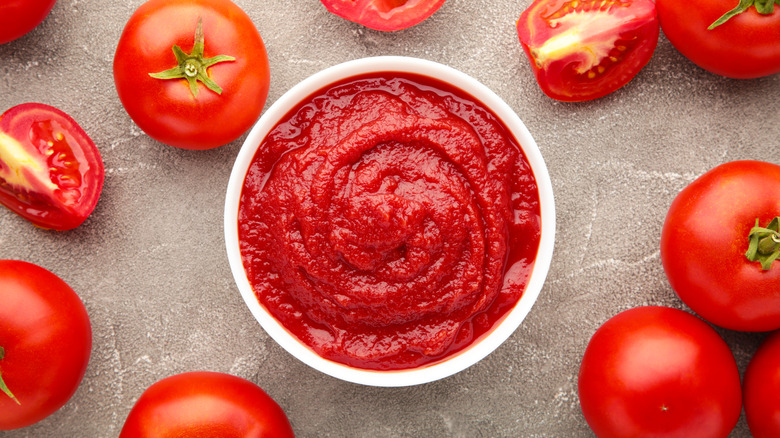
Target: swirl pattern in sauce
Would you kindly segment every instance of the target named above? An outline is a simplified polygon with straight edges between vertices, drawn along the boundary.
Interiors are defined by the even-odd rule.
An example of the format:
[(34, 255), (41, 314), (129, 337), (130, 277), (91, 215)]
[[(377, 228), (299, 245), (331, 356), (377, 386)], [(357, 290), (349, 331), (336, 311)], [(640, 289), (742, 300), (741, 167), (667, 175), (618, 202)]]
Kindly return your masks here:
[(420, 76), (387, 73), (354, 78), (326, 88), (300, 104), (267, 135), (253, 160), (244, 183), (239, 212), (239, 240), (244, 266), (260, 303), (290, 332), (324, 358), (356, 367), (374, 369), (405, 369), (429, 364), (455, 354), (486, 333), (517, 303), (527, 283), (539, 243), (540, 225), (538, 193), (532, 171), (516, 141), (500, 121), (473, 98), (446, 84)]

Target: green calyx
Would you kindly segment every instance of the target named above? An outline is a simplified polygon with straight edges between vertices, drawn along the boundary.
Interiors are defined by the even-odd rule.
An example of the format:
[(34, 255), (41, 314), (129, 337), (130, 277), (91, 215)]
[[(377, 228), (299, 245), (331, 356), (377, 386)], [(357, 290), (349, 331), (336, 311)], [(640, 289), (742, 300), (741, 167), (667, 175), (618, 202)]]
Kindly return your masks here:
[(212, 66), (218, 63), (228, 61), (234, 61), (236, 58), (225, 55), (220, 55), (210, 58), (204, 58), (204, 34), (202, 24), (202, 18), (199, 17), (196, 29), (193, 48), (191, 54), (186, 54), (178, 45), (174, 45), (172, 49), (178, 63), (176, 67), (157, 73), (148, 73), (151, 77), (159, 79), (185, 79), (188, 81), (190, 90), (193, 96), (197, 98), (198, 92), (197, 82), (200, 81), (210, 90), (218, 94), (222, 94), (222, 88), (213, 81), (208, 75), (207, 69)]
[(774, 4), (780, 5), (780, 0), (740, 0), (738, 5), (733, 9), (727, 12), (717, 20), (710, 25), (707, 29), (711, 30), (727, 21), (733, 17), (747, 11), (752, 5), (761, 15), (768, 15), (773, 13), (774, 8)]
[(761, 263), (763, 270), (769, 270), (773, 261), (780, 257), (780, 217), (776, 217), (765, 227), (759, 227), (759, 219), (756, 219), (755, 226), (749, 231), (749, 246), (745, 256), (751, 261), (756, 261)]
[[(0, 373), (0, 390), (8, 396), (13, 400), (19, 405), (22, 405), (19, 401), (9, 389), (6, 384), (2, 378), (2, 376)], [(0, 347), (0, 359), (1, 361), (4, 357), (5, 352), (3, 347)]]

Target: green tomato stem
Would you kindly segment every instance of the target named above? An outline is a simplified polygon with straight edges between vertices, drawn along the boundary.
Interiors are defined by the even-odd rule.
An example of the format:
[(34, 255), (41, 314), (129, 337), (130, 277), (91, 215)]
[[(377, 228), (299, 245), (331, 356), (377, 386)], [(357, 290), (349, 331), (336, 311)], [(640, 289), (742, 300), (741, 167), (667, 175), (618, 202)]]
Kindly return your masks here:
[[(22, 405), (19, 401), (15, 396), (9, 389), (4, 381), (2, 377), (2, 373), (0, 371), (0, 390), (1, 390), (19, 405)], [(3, 347), (0, 347), (0, 360), (4, 359), (5, 352)]]
[(780, 217), (776, 217), (765, 227), (759, 227), (759, 219), (756, 219), (755, 225), (750, 231), (748, 236), (749, 240), (749, 246), (745, 255), (748, 260), (761, 263), (763, 270), (769, 270), (773, 261), (780, 257)]
[(170, 69), (156, 73), (148, 73), (151, 77), (159, 79), (187, 79), (192, 96), (197, 97), (198, 93), (198, 89), (197, 82), (200, 81), (210, 90), (218, 94), (222, 93), (222, 88), (211, 79), (208, 75), (207, 69), (217, 63), (236, 60), (235, 58), (227, 55), (220, 55), (209, 58), (203, 58), (205, 41), (202, 23), (202, 18), (199, 17), (197, 24), (194, 40), (194, 46), (191, 54), (186, 53), (176, 44), (172, 48), (178, 64)]
[(753, 5), (759, 14), (766, 15), (772, 14), (774, 9), (774, 4), (780, 5), (780, 0), (740, 0), (737, 6), (733, 9), (727, 12), (708, 27), (709, 30), (711, 30), (727, 21), (733, 17), (746, 11)]

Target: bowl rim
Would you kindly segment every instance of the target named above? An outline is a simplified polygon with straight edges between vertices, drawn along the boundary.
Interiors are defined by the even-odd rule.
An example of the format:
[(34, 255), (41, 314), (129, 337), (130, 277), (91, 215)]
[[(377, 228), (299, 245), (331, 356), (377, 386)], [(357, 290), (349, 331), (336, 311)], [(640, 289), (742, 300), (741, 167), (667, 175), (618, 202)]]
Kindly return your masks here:
[[(293, 86), (269, 107), (250, 131), (240, 149), (232, 169), (227, 187), (224, 216), (225, 241), (229, 264), (236, 284), (251, 313), (270, 337), (289, 353), (311, 367), (333, 377), (349, 382), (371, 386), (388, 387), (412, 386), (442, 379), (466, 369), (484, 358), (506, 341), (517, 329), (530, 311), (540, 293), (551, 263), (556, 223), (552, 186), (547, 168), (537, 144), (514, 110), (492, 91), (474, 78), (458, 70), (437, 62), (405, 56), (378, 56), (352, 60), (323, 69)], [(246, 275), (241, 258), (238, 242), (238, 208), (244, 180), (250, 164), (261, 142), (270, 130), (295, 106), (313, 93), (345, 78), (379, 72), (413, 73), (443, 81), (465, 92), (493, 111), (515, 137), (530, 165), (537, 183), (540, 201), (541, 231), (539, 247), (532, 272), (525, 290), (515, 307), (507, 313), (502, 321), (481, 339), (445, 360), (417, 368), (386, 371), (355, 368), (323, 358), (293, 336), (260, 304)]]

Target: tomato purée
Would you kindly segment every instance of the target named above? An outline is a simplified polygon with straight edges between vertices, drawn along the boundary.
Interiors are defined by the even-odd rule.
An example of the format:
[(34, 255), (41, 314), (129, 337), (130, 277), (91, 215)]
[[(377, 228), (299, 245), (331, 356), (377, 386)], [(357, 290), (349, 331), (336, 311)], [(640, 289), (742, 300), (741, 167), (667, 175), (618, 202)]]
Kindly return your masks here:
[(432, 78), (409, 74), (381, 73), (351, 78), (324, 88), (301, 102), (270, 131), (254, 156), (243, 185), (238, 217), (240, 249), (245, 270), (260, 303), (294, 336), (324, 358), (358, 368), (388, 370), (412, 368), (434, 363), (457, 353), (490, 331), (521, 298), (534, 263), (540, 239), (540, 207), (535, 177), (517, 141), (495, 115), (467, 93)]

